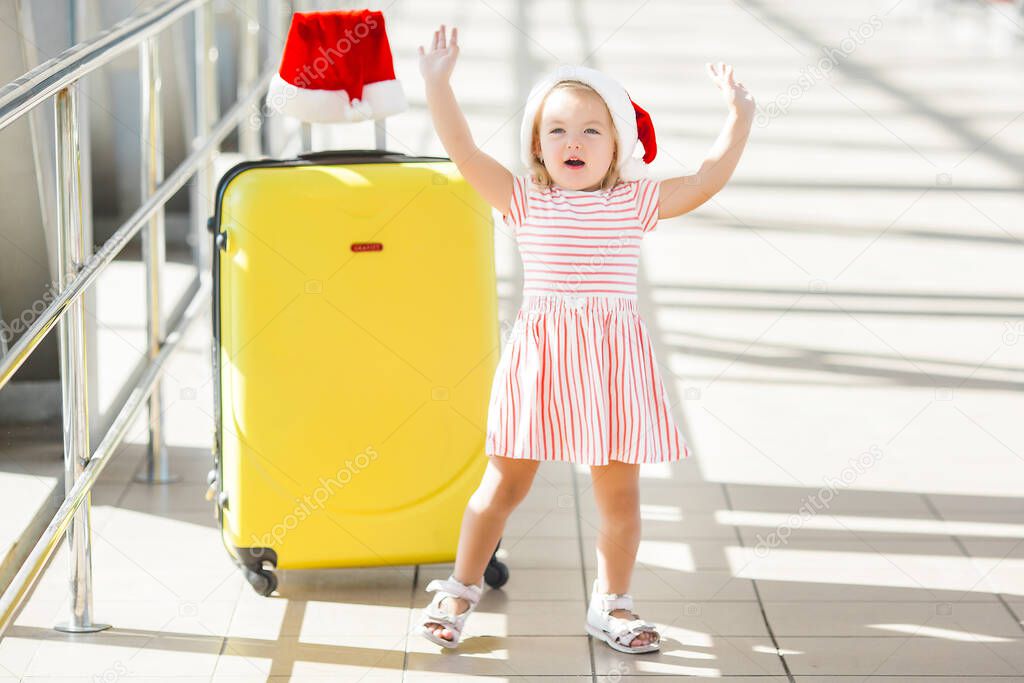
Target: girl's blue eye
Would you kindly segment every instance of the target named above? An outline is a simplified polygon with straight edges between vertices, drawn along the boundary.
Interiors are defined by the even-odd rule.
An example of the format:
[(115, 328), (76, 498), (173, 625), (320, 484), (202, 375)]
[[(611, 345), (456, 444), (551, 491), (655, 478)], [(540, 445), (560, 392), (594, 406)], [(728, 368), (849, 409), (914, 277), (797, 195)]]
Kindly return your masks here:
[(562, 128), (555, 128), (550, 131), (552, 133), (564, 132)]
[(601, 134), (597, 130), (592, 128), (589, 128), (585, 131), (588, 132), (593, 132), (597, 134)]

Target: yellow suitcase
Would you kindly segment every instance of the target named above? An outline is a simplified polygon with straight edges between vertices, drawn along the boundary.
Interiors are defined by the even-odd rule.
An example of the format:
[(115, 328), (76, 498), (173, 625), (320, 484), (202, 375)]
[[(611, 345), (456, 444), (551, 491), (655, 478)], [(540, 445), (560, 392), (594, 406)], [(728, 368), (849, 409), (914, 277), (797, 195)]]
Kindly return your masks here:
[[(210, 229), (213, 236), (213, 310), (215, 398), (215, 468), (210, 474), (225, 545), (257, 591), (268, 596), (278, 584), (274, 569), (346, 567), (449, 562), (455, 557), (462, 513), (486, 466), (484, 447), (488, 394), (500, 353), (491, 210), (446, 158), (409, 156), (377, 150), (314, 153), (289, 160), (260, 160), (237, 165), (220, 180)], [(507, 568), (492, 556), (484, 580), (496, 587), (507, 581)]]

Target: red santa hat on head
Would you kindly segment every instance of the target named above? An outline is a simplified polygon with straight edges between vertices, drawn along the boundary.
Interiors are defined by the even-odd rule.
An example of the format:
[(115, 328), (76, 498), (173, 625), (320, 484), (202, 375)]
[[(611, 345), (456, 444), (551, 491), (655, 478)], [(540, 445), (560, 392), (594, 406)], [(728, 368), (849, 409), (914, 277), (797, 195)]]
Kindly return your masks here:
[[(536, 115), (544, 98), (554, 85), (562, 81), (579, 81), (593, 88), (604, 100), (607, 105), (617, 132), (618, 158), (618, 172), (623, 181), (637, 180), (647, 176), (648, 164), (655, 158), (657, 150), (655, 132), (649, 114), (631, 99), (624, 88), (614, 79), (592, 68), (581, 66), (562, 66), (540, 80), (532, 89), (528, 96), (521, 128), (521, 153), (524, 164), (528, 167), (534, 162), (533, 147), (533, 127)], [(633, 156), (638, 142), (643, 146), (643, 157)]]
[(400, 82), (396, 79), (382, 12), (363, 9), (319, 12), (294, 13), (278, 71), (272, 79), (266, 99), (269, 108), (307, 122), (332, 123), (378, 119), (406, 110), (407, 102)]

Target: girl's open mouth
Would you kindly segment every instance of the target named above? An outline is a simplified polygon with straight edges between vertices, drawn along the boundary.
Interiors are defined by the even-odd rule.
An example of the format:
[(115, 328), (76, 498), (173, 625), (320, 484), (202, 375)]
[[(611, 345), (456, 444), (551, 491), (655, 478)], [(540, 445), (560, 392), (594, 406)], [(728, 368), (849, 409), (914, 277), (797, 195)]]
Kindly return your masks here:
[(579, 159), (569, 159), (564, 162), (564, 164), (573, 168), (580, 168), (584, 166), (585, 162)]

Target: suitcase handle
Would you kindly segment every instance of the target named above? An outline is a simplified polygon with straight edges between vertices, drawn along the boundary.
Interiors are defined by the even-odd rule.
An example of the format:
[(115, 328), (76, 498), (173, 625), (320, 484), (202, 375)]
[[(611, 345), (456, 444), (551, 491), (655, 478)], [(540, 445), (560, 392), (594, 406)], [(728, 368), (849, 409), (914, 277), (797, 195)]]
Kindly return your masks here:
[(350, 161), (354, 159), (379, 159), (387, 157), (395, 157), (405, 160), (415, 160), (448, 161), (448, 157), (427, 157), (421, 156), (411, 157), (402, 152), (374, 149), (364, 150), (332, 150), (300, 153), (297, 158), (304, 160), (316, 162), (335, 161)]
[(335, 158), (340, 158), (363, 157), (368, 156), (377, 157), (389, 155), (402, 155), (402, 153), (386, 151), (387, 150), (371, 150), (331, 150), (300, 153), (298, 158), (314, 161)]

